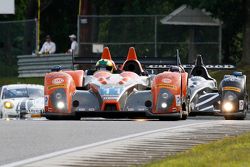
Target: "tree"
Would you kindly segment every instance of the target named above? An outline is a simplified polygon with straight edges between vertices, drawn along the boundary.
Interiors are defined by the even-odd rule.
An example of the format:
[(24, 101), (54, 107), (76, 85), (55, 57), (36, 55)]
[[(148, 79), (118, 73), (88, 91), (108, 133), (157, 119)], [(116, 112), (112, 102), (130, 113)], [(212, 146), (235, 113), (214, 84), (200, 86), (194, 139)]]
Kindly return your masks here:
[(243, 5), (245, 6), (245, 10), (244, 10), (246, 18), (245, 20), (244, 29), (244, 42), (243, 46), (244, 46), (243, 52), (243, 56), (241, 62), (243, 64), (245, 64), (250, 65), (250, 1), (248, 0), (244, 0), (242, 4)]

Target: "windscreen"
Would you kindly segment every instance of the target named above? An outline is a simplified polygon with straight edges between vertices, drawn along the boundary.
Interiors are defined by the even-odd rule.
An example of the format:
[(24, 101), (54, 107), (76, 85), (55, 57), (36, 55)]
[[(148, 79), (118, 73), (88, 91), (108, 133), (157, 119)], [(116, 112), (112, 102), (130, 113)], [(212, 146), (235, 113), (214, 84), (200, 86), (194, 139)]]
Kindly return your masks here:
[(2, 98), (4, 99), (19, 98), (28, 97), (28, 92), (26, 88), (21, 88), (11, 89), (5, 88), (3, 91), (3, 93)]
[(3, 91), (2, 99), (3, 97), (3, 99), (20, 98), (28, 97), (32, 98), (43, 97), (43, 90), (38, 88), (19, 88), (11, 89), (5, 88)]

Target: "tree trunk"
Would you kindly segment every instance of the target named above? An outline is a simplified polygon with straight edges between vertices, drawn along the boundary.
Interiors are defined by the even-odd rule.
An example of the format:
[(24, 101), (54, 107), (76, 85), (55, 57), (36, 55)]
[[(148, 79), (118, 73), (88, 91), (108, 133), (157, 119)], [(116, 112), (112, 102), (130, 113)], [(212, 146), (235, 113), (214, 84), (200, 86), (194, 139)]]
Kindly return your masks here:
[(243, 48), (243, 55), (241, 60), (241, 64), (250, 65), (250, 0), (244, 0), (243, 3), (243, 4), (245, 7), (245, 16), (246, 16), (244, 31)]

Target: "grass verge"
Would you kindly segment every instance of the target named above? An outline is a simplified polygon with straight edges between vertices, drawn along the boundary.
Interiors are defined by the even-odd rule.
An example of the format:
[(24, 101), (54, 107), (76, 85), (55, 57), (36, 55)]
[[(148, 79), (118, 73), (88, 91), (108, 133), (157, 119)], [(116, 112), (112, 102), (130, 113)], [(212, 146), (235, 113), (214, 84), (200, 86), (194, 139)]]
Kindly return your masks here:
[(44, 85), (44, 78), (26, 78), (10, 77), (1, 77), (0, 80), (0, 86), (10, 84), (18, 84), (16, 83), (20, 84), (22, 83), (25, 84), (37, 84)]
[(248, 133), (235, 137), (228, 137), (224, 139), (206, 144), (199, 145), (194, 147), (190, 150), (178, 154), (159, 161), (153, 162), (150, 164), (144, 166), (146, 167), (168, 167), (166, 166), (173, 167), (212, 167), (210, 166), (217, 167), (237, 167), (241, 166), (243, 167), (250, 166), (250, 133)]

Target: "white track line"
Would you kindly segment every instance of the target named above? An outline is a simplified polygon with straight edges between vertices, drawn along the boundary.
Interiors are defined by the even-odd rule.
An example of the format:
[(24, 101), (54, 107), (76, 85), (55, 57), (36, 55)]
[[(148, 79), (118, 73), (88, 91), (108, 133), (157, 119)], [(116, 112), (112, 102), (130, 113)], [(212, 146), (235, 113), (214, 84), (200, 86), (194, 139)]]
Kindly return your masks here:
[(211, 124), (211, 122), (222, 122), (221, 120), (219, 121), (210, 121), (201, 123), (197, 123), (186, 125), (177, 126), (168, 128), (164, 128), (156, 130), (148, 131), (140, 133), (138, 133), (121, 137), (107, 140), (90, 144), (72, 148), (71, 149), (67, 149), (39, 156), (11, 163), (1, 166), (4, 167), (13, 167), (20, 166), (34, 162), (50, 158), (65, 154), (81, 150), (93, 147), (95, 147), (106, 144), (123, 140), (131, 138), (137, 137), (154, 133), (163, 132), (161, 131), (172, 130), (187, 127), (194, 126), (198, 125)]

